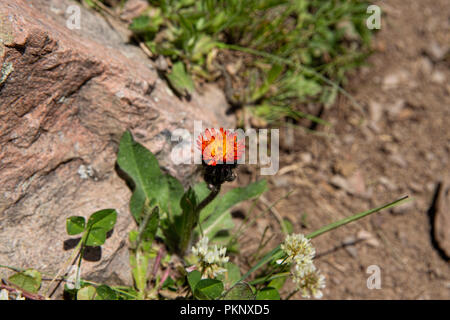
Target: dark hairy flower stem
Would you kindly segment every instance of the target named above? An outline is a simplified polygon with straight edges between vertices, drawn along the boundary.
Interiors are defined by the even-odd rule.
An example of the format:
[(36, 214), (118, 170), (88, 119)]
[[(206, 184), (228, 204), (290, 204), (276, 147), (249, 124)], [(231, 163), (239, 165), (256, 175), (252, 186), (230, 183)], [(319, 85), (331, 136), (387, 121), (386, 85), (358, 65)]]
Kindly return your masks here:
[[(219, 193), (221, 189), (221, 185), (220, 184), (218, 185), (213, 185), (211, 191), (207, 197), (201, 202), (200, 202), (196, 208), (196, 212), (198, 218), (200, 213), (209, 203), (210, 203), (214, 200)], [(201, 227), (201, 225), (198, 220), (198, 222), (201, 234), (202, 234), (203, 237), (203, 231)]]

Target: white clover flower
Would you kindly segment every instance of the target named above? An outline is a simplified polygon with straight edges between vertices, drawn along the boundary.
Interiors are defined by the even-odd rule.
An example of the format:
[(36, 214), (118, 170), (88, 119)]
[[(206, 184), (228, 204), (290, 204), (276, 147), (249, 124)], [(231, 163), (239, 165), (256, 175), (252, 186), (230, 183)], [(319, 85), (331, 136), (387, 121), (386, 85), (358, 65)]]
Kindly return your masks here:
[(200, 256), (204, 256), (207, 254), (208, 250), (208, 244), (209, 240), (208, 237), (203, 237), (197, 242), (196, 246), (192, 247), (192, 251), (195, 255)]
[(312, 296), (317, 299), (321, 299), (323, 295), (322, 291), (325, 287), (325, 278), (315, 266), (311, 262), (311, 264), (305, 267), (297, 264), (294, 268), (293, 275), (293, 280), (297, 285), (297, 289), (300, 290), (303, 298), (310, 298), (312, 294)]
[(291, 234), (286, 237), (283, 244), (281, 244), (281, 248), (287, 256), (287, 258), (280, 261), (284, 261), (284, 263), (290, 263), (295, 262), (299, 265), (308, 266), (312, 261), (315, 255), (315, 249), (311, 244), (309, 239), (302, 234)]
[(17, 295), (15, 300), (25, 300), (25, 297), (22, 297), (21, 293), (20, 291)]
[(2, 289), (1, 291), (0, 289), (0, 300), (9, 300), (9, 294), (7, 290), (6, 289)]
[[(6, 289), (2, 289), (1, 291), (0, 289), (0, 301), (3, 300), (12, 300), (10, 299), (9, 298), (9, 293)], [(25, 297), (22, 297), (20, 290), (16, 295), (15, 301), (16, 300), (25, 300)]]
[(203, 275), (203, 278), (211, 277), (215, 277), (227, 271), (222, 266), (230, 260), (226, 255), (226, 249), (227, 248), (215, 245), (212, 247), (208, 246), (209, 241), (208, 237), (202, 237), (192, 249), (192, 253), (197, 256), (199, 261), (197, 266), (199, 270)]

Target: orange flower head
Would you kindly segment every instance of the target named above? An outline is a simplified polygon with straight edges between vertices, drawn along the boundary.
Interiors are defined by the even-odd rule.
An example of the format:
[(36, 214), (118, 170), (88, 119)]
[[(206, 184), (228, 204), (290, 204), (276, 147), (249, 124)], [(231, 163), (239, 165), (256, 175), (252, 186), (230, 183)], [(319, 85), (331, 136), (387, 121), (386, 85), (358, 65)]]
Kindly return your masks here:
[(206, 128), (205, 132), (198, 137), (197, 144), (198, 148), (202, 151), (202, 160), (208, 165), (215, 166), (218, 164), (236, 163), (236, 161), (240, 159), (245, 149), (245, 144), (243, 140), (238, 138), (237, 134), (228, 131), (221, 128), (219, 133), (213, 128), (210, 130)]

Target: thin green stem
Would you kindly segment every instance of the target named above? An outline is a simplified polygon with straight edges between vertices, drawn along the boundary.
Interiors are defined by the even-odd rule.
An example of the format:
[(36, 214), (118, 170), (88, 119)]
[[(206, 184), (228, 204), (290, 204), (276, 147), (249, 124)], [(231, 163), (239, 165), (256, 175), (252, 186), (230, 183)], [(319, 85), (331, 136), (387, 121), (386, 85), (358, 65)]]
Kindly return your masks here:
[(69, 258), (64, 265), (62, 269), (61, 267), (58, 272), (49, 284), (46, 289), (44, 293), (44, 295), (47, 299), (48, 298), (47, 294), (53, 283), (61, 274), (64, 271), (62, 270), (66, 270), (71, 261), (73, 261), (75, 258), (80, 252), (81, 247), (85, 239), (85, 235), (82, 236), (84, 237), (82, 237), (73, 251), (72, 255)]
[(325, 226), (313, 232), (306, 236), (307, 238), (311, 239), (316, 237), (327, 232), (354, 221), (358, 220), (376, 212), (393, 207), (405, 202), (408, 200), (408, 196), (405, 196), (393, 202), (377, 208), (366, 211), (338, 221)]
[(249, 282), (249, 284), (254, 285), (262, 283), (276, 279), (285, 277), (290, 275), (290, 272), (279, 272), (281, 273), (274, 274), (269, 277), (270, 278), (265, 277), (261, 277), (256, 279)]
[[(306, 236), (307, 238), (311, 239), (323, 234), (327, 232), (349, 223), (360, 219), (376, 212), (396, 206), (406, 202), (410, 200), (408, 196), (405, 196), (395, 201), (379, 207), (357, 214), (347, 218), (342, 219), (338, 221), (325, 226), (313, 232)], [(262, 259), (245, 274), (241, 277), (240, 281), (244, 280), (254, 272), (273, 259), (277, 257), (277, 255), (282, 256), (282, 251), (280, 245), (278, 246), (265, 255)]]

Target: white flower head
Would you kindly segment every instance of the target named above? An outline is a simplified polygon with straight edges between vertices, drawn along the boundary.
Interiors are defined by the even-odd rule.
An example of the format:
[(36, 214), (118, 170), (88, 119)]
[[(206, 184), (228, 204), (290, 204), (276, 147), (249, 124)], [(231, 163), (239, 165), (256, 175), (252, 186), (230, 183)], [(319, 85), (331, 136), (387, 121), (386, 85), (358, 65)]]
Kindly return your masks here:
[(25, 300), (25, 297), (22, 297), (21, 293), (20, 291), (17, 295), (15, 300)]
[(325, 278), (315, 266), (312, 263), (307, 266), (302, 266), (297, 264), (294, 268), (293, 273), (293, 280), (297, 285), (297, 287), (301, 292), (303, 298), (310, 298), (312, 294), (312, 296), (317, 299), (321, 299), (323, 295), (322, 291), (325, 287)]
[(9, 294), (7, 290), (6, 289), (2, 289), (1, 291), (0, 289), (0, 300), (9, 300)]
[(197, 256), (199, 261), (197, 266), (199, 270), (203, 275), (204, 278), (209, 277), (214, 277), (227, 271), (223, 266), (230, 259), (226, 255), (226, 248), (216, 245), (210, 247), (208, 237), (202, 237), (192, 249), (192, 253)]
[(284, 243), (281, 244), (281, 248), (285, 253), (288, 257), (283, 261), (286, 263), (290, 263), (295, 262), (300, 265), (306, 266), (311, 263), (315, 255), (315, 249), (311, 244), (309, 239), (302, 234), (291, 234), (286, 237)]
[[(0, 289), (0, 301), (2, 300), (13, 300), (12, 298), (10, 299), (9, 294), (9, 293), (6, 289), (2, 289), (1, 291)], [(25, 297), (22, 297), (21, 293), (19, 290), (16, 294), (15, 300), (25, 300)]]

